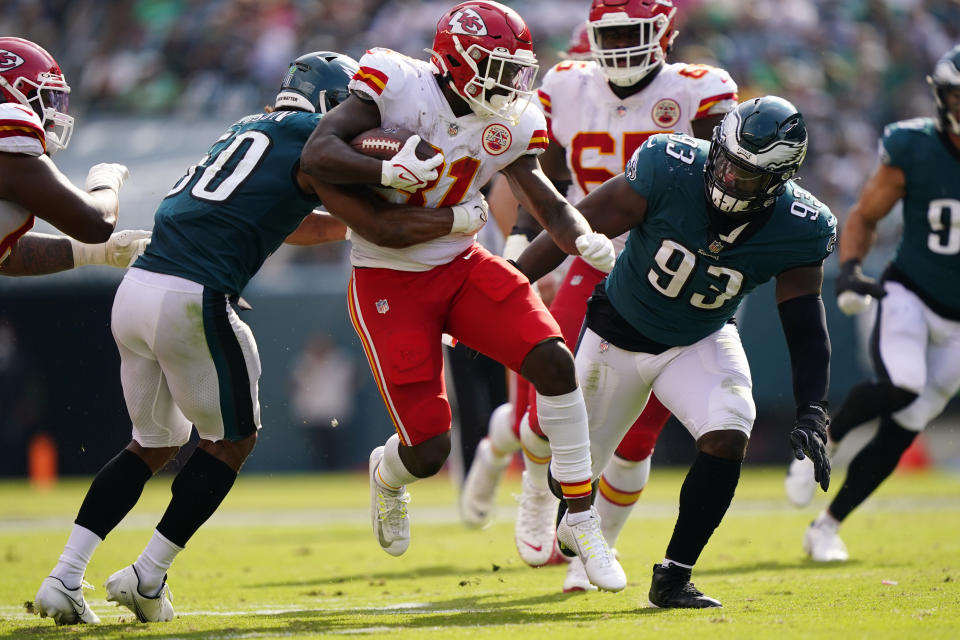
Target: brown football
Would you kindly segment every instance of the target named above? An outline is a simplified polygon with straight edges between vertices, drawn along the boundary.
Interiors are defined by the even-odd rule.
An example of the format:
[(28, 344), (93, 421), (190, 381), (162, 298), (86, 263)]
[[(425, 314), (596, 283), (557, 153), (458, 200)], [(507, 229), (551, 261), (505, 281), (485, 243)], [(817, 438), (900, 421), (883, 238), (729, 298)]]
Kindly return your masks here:
[[(389, 160), (401, 149), (404, 143), (414, 132), (400, 128), (374, 128), (358, 134), (350, 143), (351, 147), (362, 154), (383, 160)], [(417, 146), (416, 154), (419, 159), (427, 159), (438, 152), (425, 141), (421, 140)]]

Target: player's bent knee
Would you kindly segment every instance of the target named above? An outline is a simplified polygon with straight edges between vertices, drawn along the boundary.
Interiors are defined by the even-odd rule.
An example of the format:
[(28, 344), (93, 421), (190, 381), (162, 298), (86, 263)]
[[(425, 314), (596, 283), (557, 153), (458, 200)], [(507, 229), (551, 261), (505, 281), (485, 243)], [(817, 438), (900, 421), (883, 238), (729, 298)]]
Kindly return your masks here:
[(201, 439), (198, 447), (225, 463), (235, 471), (238, 472), (247, 458), (254, 449), (258, 435), (256, 431), (250, 435), (236, 441), (226, 440), (213, 441)]
[(573, 356), (560, 338), (554, 338), (539, 344), (532, 348), (523, 361), (520, 374), (529, 381), (535, 387), (536, 391), (543, 395), (561, 395), (573, 391), (576, 387), (576, 374)]
[(440, 471), (448, 458), (451, 448), (449, 431), (410, 447), (401, 448), (401, 459), (409, 471), (415, 476), (422, 478), (431, 477)]
[(743, 461), (750, 437), (744, 432), (738, 429), (722, 429), (705, 433), (697, 441), (697, 450), (722, 459)]

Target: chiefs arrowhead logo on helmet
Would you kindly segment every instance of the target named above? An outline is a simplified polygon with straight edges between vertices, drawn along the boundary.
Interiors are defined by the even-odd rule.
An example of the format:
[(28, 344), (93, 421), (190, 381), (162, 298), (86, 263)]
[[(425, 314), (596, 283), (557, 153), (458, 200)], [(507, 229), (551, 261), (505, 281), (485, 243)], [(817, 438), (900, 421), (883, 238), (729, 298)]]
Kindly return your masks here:
[(485, 36), (488, 34), (486, 25), (480, 15), (474, 10), (470, 8), (458, 11), (452, 16), (449, 22), (451, 29), (451, 33), (475, 36)]
[(18, 67), (24, 63), (24, 59), (14, 53), (0, 48), (0, 72), (8, 71), (17, 67)]

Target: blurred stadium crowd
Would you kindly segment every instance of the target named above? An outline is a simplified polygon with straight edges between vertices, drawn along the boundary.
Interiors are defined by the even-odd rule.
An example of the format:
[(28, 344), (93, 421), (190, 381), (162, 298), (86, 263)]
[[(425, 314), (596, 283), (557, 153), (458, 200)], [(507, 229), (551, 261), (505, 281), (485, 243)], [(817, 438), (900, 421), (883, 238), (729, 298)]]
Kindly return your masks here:
[[(48, 48), (61, 63), (73, 90), (71, 110), (75, 114), (127, 113), (160, 114), (201, 111), (208, 114), (254, 111), (273, 98), (280, 70), (301, 52), (325, 49), (341, 51), (358, 58), (368, 46), (384, 46), (416, 56), (430, 44), (437, 19), (449, 6), (448, 0), (109, 0), (6, 0), (0, 9), (0, 32), (28, 36)], [(742, 98), (769, 93), (784, 95), (800, 107), (811, 131), (810, 154), (803, 175), (808, 187), (825, 199), (841, 216), (875, 161), (875, 144), (880, 127), (889, 121), (933, 113), (931, 97), (924, 80), (934, 61), (960, 38), (960, 4), (954, 0), (677, 0), (679, 35), (670, 59), (715, 64), (726, 68), (740, 85)], [(521, 0), (507, 3), (525, 17), (535, 38), (542, 71), (562, 55), (573, 27), (587, 16), (587, 0)]]

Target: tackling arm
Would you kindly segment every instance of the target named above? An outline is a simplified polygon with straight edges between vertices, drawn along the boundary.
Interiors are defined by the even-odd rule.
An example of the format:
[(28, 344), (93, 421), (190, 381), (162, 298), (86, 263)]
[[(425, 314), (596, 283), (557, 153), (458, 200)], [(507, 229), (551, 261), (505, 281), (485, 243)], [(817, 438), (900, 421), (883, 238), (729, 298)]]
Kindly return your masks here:
[[(16, 203), (66, 234), (83, 242), (92, 243), (106, 242), (117, 223), (118, 199), (116, 188), (103, 188), (87, 193), (77, 188), (61, 173), (47, 156), (36, 157), (11, 154), (0, 154), (0, 198)], [(119, 165), (97, 165), (97, 167)]]
[[(578, 203), (578, 209), (594, 230), (609, 237), (615, 237), (642, 223), (646, 215), (647, 205), (646, 199), (631, 188), (622, 174), (607, 181), (594, 190)], [(549, 235), (541, 233), (523, 253), (517, 261), (519, 269), (533, 282), (552, 270), (562, 262), (566, 255), (553, 241)]]

